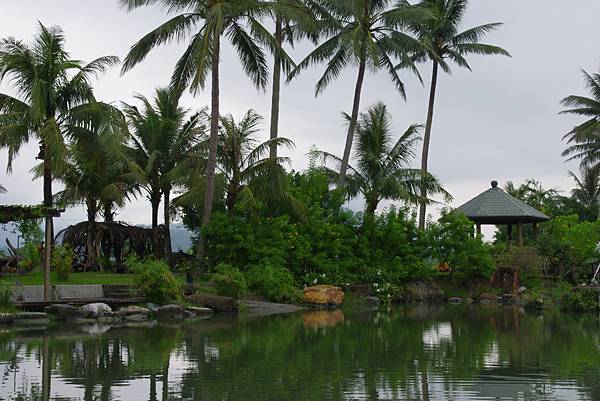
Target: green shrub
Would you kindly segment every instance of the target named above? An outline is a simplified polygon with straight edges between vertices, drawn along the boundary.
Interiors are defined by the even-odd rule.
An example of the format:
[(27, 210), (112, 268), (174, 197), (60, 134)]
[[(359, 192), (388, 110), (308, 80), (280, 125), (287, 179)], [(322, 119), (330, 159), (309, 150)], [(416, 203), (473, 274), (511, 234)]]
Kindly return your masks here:
[(12, 292), (13, 288), (9, 283), (0, 282), (0, 311), (12, 311), (15, 307), (12, 301)]
[(136, 258), (129, 258), (126, 263), (129, 270), (134, 273), (134, 283), (144, 295), (147, 301), (159, 304), (164, 304), (181, 299), (182, 295), (182, 288), (181, 284), (173, 274), (165, 262), (151, 259), (141, 261)]
[(247, 291), (247, 286), (244, 274), (238, 269), (226, 264), (222, 263), (216, 267), (216, 273), (213, 277), (213, 279), (218, 296), (219, 295), (230, 297), (237, 299), (242, 294)]
[(19, 250), (21, 258), (18, 263), (18, 267), (20, 271), (30, 272), (38, 268), (41, 269), (42, 265), (42, 253), (39, 248), (39, 243), (32, 242), (28, 242)]
[(597, 287), (581, 287), (572, 291), (563, 297), (561, 304), (561, 308), (565, 310), (572, 311), (586, 312), (591, 311), (600, 311), (600, 289)]
[(474, 236), (473, 223), (462, 214), (456, 213), (449, 213), (443, 215), (439, 222), (429, 226), (426, 233), (426, 242), (429, 256), (440, 263), (445, 262), (450, 266), (451, 273), (460, 272), (475, 277), (489, 278), (492, 274), (495, 267), (490, 248), (482, 240), (480, 236)]
[(72, 270), (73, 263), (75, 255), (71, 247), (67, 245), (62, 246), (57, 246), (53, 248), (51, 262), (52, 267), (57, 274), (58, 279), (62, 281), (67, 281)]
[(248, 285), (250, 289), (257, 292), (271, 301), (276, 302), (285, 302), (294, 303), (300, 299), (300, 291), (297, 289), (293, 274), (287, 269), (269, 264), (263, 264), (252, 267), (248, 272), (247, 277)]

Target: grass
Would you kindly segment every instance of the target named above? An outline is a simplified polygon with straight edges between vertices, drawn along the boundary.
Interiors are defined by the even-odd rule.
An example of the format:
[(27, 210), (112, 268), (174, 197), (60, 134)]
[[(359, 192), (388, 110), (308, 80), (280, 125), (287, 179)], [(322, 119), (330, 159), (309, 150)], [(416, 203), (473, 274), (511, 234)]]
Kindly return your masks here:
[[(90, 272), (74, 273), (70, 274), (68, 280), (59, 280), (55, 272), (51, 272), (51, 283), (54, 285), (91, 285), (95, 284), (122, 285), (130, 285), (133, 281), (133, 275), (129, 274), (119, 274), (104, 272)], [(43, 285), (43, 272), (35, 272), (24, 275), (7, 275), (1, 278), (0, 279), (0, 283), (5, 283), (25, 285)]]

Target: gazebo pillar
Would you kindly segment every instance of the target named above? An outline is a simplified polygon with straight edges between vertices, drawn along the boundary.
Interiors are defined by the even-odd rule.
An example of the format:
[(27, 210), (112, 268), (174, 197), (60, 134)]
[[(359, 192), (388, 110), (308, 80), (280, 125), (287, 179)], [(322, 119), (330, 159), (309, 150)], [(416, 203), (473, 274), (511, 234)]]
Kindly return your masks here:
[(535, 238), (537, 238), (538, 234), (538, 226), (536, 222), (534, 222), (533, 224), (532, 222), (532, 226), (533, 236)]
[(478, 223), (476, 225), (476, 234), (477, 236), (481, 236), (481, 225), (482, 224)]
[(524, 243), (523, 234), (523, 225), (522, 223), (518, 223), (518, 245), (519, 247), (523, 247)]
[(513, 236), (513, 229), (512, 224), (508, 224), (507, 237), (508, 235), (508, 242), (509, 248), (512, 244)]

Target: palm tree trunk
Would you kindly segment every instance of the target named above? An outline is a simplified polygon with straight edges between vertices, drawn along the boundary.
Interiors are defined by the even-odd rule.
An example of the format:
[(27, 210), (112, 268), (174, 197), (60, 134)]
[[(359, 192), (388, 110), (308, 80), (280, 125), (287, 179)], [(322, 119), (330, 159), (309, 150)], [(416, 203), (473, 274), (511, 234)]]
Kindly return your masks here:
[[(271, 114), (270, 137), (271, 140), (276, 139), (278, 135), (280, 100), (281, 78), (281, 57), (278, 52), (275, 52), (274, 57), (274, 67), (273, 72)], [(275, 21), (275, 33), (274, 37), (279, 46), (282, 46), (283, 42), (283, 23), (281, 17), (277, 14)], [(276, 144), (271, 144), (270, 149), (270, 159), (277, 159), (277, 152), (278, 148)]]
[(165, 188), (164, 193), (164, 203), (163, 207), (164, 213), (164, 248), (165, 258), (169, 266), (173, 267), (172, 264), (172, 252), (170, 226), (170, 188)]
[[(215, 188), (216, 157), (218, 141), (220, 110), (219, 109), (220, 94), (219, 87), (220, 40), (220, 36), (214, 35), (213, 51), (211, 63), (211, 70), (212, 78), (210, 135), (209, 142), (209, 150), (206, 173), (206, 181), (207, 179), (201, 230), (200, 232), (197, 259), (198, 267), (198, 274), (202, 274), (205, 268), (204, 257), (205, 257), (206, 239), (204, 232), (204, 227), (210, 223), (213, 205)], [(193, 278), (188, 275), (188, 283)]]
[(150, 195), (150, 199), (152, 212), (152, 236), (153, 248), (152, 252), (159, 258), (162, 253), (159, 243), (158, 220), (158, 214), (161, 198), (161, 194), (156, 192)]
[[(51, 215), (46, 214), (45, 219), (45, 238), (43, 259), (44, 271), (44, 300), (49, 302), (51, 295), (51, 288), (50, 277), (52, 248), (54, 235), (53, 234), (53, 219)], [(41, 157), (44, 161), (43, 170), (43, 201), (44, 207), (49, 208), (53, 207), (52, 182), (52, 172), (49, 160), (46, 160), (45, 149), (43, 142), (40, 146), (40, 151)]]
[[(429, 100), (426, 126), (424, 135), (421, 164), (421, 169), (424, 173), (428, 171), (428, 163), (430, 139), (433, 120), (434, 109), (438, 72), (438, 65), (437, 61), (433, 61), (432, 77)], [(427, 208), (427, 202), (423, 200), (420, 202), (419, 217), (419, 229), (425, 229), (426, 212)], [(421, 195), (424, 199), (427, 195), (426, 190), (422, 184), (421, 189)]]
[(87, 227), (86, 244), (88, 256), (88, 267), (92, 270), (96, 270), (98, 265), (97, 260), (96, 252), (95, 235), (95, 227), (96, 209), (94, 201), (87, 201), (87, 212), (88, 218)]
[(356, 85), (355, 89), (353, 105), (351, 117), (348, 128), (344, 152), (340, 169), (340, 175), (337, 184), (337, 188), (342, 188), (345, 184), (346, 175), (352, 148), (354, 135), (357, 123), (360, 105), (361, 94), (366, 68), (366, 61), (364, 56), (360, 63)]

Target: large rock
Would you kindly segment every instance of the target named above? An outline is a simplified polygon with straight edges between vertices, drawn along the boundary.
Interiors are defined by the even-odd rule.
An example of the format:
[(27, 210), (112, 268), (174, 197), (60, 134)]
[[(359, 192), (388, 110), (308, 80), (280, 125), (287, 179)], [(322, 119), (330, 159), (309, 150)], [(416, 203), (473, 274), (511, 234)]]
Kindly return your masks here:
[(126, 316), (135, 315), (143, 315), (147, 316), (151, 314), (151, 312), (149, 309), (134, 305), (130, 305), (132, 306), (123, 307), (119, 309), (119, 313)]
[(304, 293), (303, 302), (310, 304), (319, 305), (338, 306), (342, 304), (344, 299), (344, 292), (340, 289), (336, 287), (327, 285), (317, 285), (319, 286), (308, 287), (304, 289)]
[(436, 284), (432, 282), (420, 281), (416, 281), (407, 284), (405, 290), (406, 301), (441, 301), (445, 298), (442, 289)]
[(49, 314), (55, 316), (57, 320), (61, 320), (65, 321), (81, 319), (86, 318), (82, 312), (79, 308), (70, 305), (62, 304), (54, 304), (45, 307), (44, 311)]
[(171, 321), (184, 320), (188, 315), (185, 309), (178, 305), (173, 304), (169, 304), (158, 308), (157, 312), (157, 317), (159, 321)]
[(228, 297), (219, 296), (210, 294), (201, 293), (197, 293), (187, 297), (187, 300), (194, 305), (207, 307), (211, 309), (216, 312), (223, 313), (233, 313), (238, 311), (238, 305), (235, 299)]
[(497, 304), (498, 302), (498, 296), (494, 294), (490, 293), (482, 293), (479, 297), (479, 303), (484, 305)]
[(112, 314), (112, 308), (108, 305), (104, 303), (91, 303), (93, 304), (88, 304), (81, 307), (80, 309), (84, 316), (84, 317), (89, 318), (96, 319), (102, 316)]

